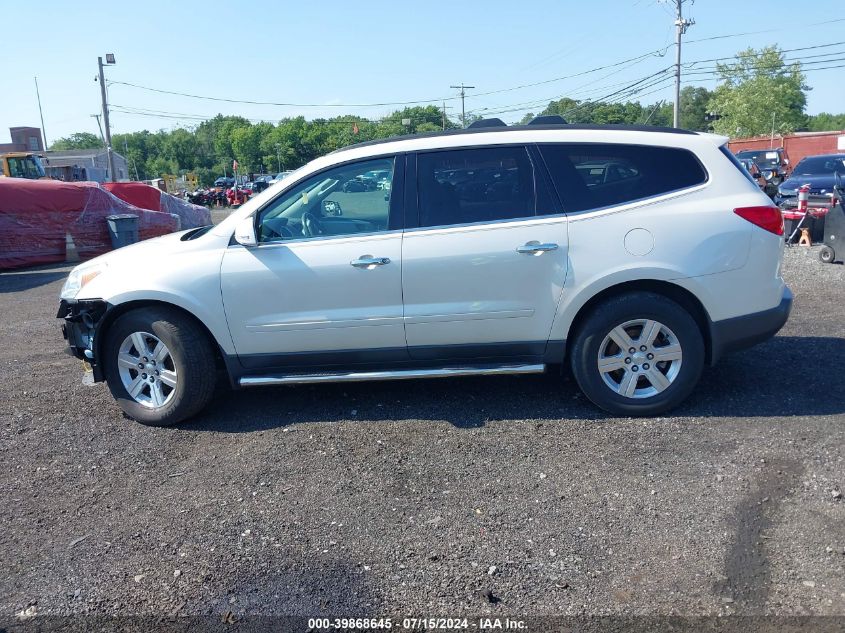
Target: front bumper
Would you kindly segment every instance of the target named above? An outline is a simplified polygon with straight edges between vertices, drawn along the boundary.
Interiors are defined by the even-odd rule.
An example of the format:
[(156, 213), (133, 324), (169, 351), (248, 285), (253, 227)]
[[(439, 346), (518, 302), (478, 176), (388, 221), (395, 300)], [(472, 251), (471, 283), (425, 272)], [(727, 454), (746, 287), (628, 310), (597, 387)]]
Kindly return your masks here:
[(783, 296), (780, 304), (772, 309), (710, 323), (711, 343), (711, 364), (715, 364), (721, 356), (726, 353), (750, 347), (773, 337), (783, 326), (787, 322), (793, 302), (793, 294), (789, 288), (785, 286)]
[(98, 328), (110, 306), (103, 300), (67, 300), (61, 299), (57, 317), (64, 320), (61, 328), (63, 336), (68, 344), (67, 352), (71, 355), (87, 362), (91, 365), (95, 381), (103, 381), (102, 369), (98, 362), (97, 335)]

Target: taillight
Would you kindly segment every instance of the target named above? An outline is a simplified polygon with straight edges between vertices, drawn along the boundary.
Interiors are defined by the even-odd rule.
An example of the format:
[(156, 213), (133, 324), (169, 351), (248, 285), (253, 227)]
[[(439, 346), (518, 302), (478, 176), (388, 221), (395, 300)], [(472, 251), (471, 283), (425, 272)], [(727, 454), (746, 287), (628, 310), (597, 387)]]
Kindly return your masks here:
[(734, 209), (734, 213), (759, 227), (781, 237), (784, 233), (784, 225), (781, 211), (778, 207), (772, 206), (753, 206)]

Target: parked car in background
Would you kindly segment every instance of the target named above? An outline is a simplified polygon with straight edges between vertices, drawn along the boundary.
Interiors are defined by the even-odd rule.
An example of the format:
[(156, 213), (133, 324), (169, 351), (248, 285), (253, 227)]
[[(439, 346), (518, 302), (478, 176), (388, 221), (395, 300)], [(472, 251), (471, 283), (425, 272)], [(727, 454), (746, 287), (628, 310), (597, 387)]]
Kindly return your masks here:
[(777, 204), (788, 204), (796, 199), (798, 188), (806, 184), (810, 185), (809, 195), (815, 197), (833, 197), (837, 172), (841, 177), (845, 177), (845, 153), (838, 153), (805, 157), (795, 166), (789, 178), (778, 187), (778, 194), (776, 200)]
[[(729, 352), (772, 337), (787, 320), (793, 298), (779, 272), (784, 243), (782, 215), (727, 148), (725, 137), (657, 127), (538, 125), (479, 128), (362, 143), (312, 161), (267, 195), (257, 196), (216, 226), (184, 232), (118, 250), (73, 268), (61, 292), (59, 312), (72, 353), (92, 364), (94, 380), (105, 382), (127, 415), (145, 424), (171, 425), (200, 412), (210, 401), (221, 370), (235, 387), (351, 381), (558, 372), (566, 365), (589, 400), (615, 415), (658, 415), (680, 404), (692, 392), (704, 369)], [(384, 195), (343, 196), (345, 187), (362, 187), (375, 170), (392, 182)], [(597, 164), (626, 166), (612, 182), (590, 173)], [(448, 179), (460, 170), (475, 176), (456, 185)]]
[(261, 176), (256, 178), (252, 181), (248, 182), (243, 186), (248, 189), (253, 193), (259, 193), (267, 189), (270, 185), (270, 180), (265, 177)]
[(345, 193), (353, 193), (364, 192), (368, 190), (365, 182), (358, 178), (353, 178), (343, 183), (341, 190)]
[(756, 163), (766, 181), (772, 185), (777, 186), (787, 178), (789, 173), (789, 160), (783, 148), (769, 148), (771, 149), (751, 150), (745, 150), (737, 153), (737, 158), (742, 159), (749, 159)]
[(214, 182), (214, 187), (218, 187), (227, 188), (235, 186), (235, 178), (231, 177), (218, 177)]
[(273, 183), (278, 182), (284, 179), (294, 172), (292, 171), (283, 171), (277, 173), (274, 178), (272, 178), (271, 182)]
[(752, 160), (748, 158), (740, 158), (738, 160), (759, 186), (770, 198), (774, 198), (777, 191), (777, 187), (768, 182), (757, 164)]

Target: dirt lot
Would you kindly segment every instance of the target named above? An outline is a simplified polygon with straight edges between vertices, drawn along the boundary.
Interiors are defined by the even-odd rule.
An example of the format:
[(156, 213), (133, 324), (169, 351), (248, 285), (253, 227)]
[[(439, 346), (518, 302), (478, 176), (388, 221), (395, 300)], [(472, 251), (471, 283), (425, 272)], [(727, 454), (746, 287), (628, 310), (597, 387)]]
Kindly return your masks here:
[(761, 614), (845, 616), (845, 441), (845, 266), (820, 264), (813, 253), (795, 248), (786, 254), (785, 275), (797, 297), (792, 319), (776, 339), (731, 357), (706, 373), (696, 394), (669, 418), (608, 419), (583, 400), (573, 383), (553, 376), (290, 387), (219, 393), (207, 414), (175, 429), (147, 428), (124, 418), (103, 385), (82, 386), (79, 362), (65, 355), (55, 316), (58, 292), (67, 268), (0, 274), (0, 370), (0, 562), (0, 618), (29, 609), (29, 614), (268, 614), (330, 615)]

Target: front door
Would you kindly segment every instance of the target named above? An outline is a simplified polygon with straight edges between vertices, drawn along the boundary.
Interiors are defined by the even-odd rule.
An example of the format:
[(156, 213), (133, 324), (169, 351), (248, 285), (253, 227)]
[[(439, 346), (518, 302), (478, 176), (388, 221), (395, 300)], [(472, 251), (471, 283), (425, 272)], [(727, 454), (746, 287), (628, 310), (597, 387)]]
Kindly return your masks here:
[(403, 246), (403, 281), (406, 333), (411, 358), (423, 359), (473, 357), (538, 357), (545, 351), (567, 271), (567, 227), (565, 215), (555, 214), (542, 177), (536, 172), (527, 148), (522, 146), (493, 146), (484, 148), (445, 150), (417, 154), (418, 227), (406, 230)]
[(344, 164), (314, 175), (279, 195), (257, 212), (256, 227), (259, 245), (251, 248), (231, 244), (223, 258), (221, 273), (222, 298), (231, 334), (241, 363), (247, 368), (298, 367), (309, 365), (346, 365), (377, 358), (381, 360), (398, 360), (407, 357), (403, 318), (401, 278), (402, 233), (397, 218), (401, 209), (401, 169), (395, 169), (396, 158), (389, 157)]

